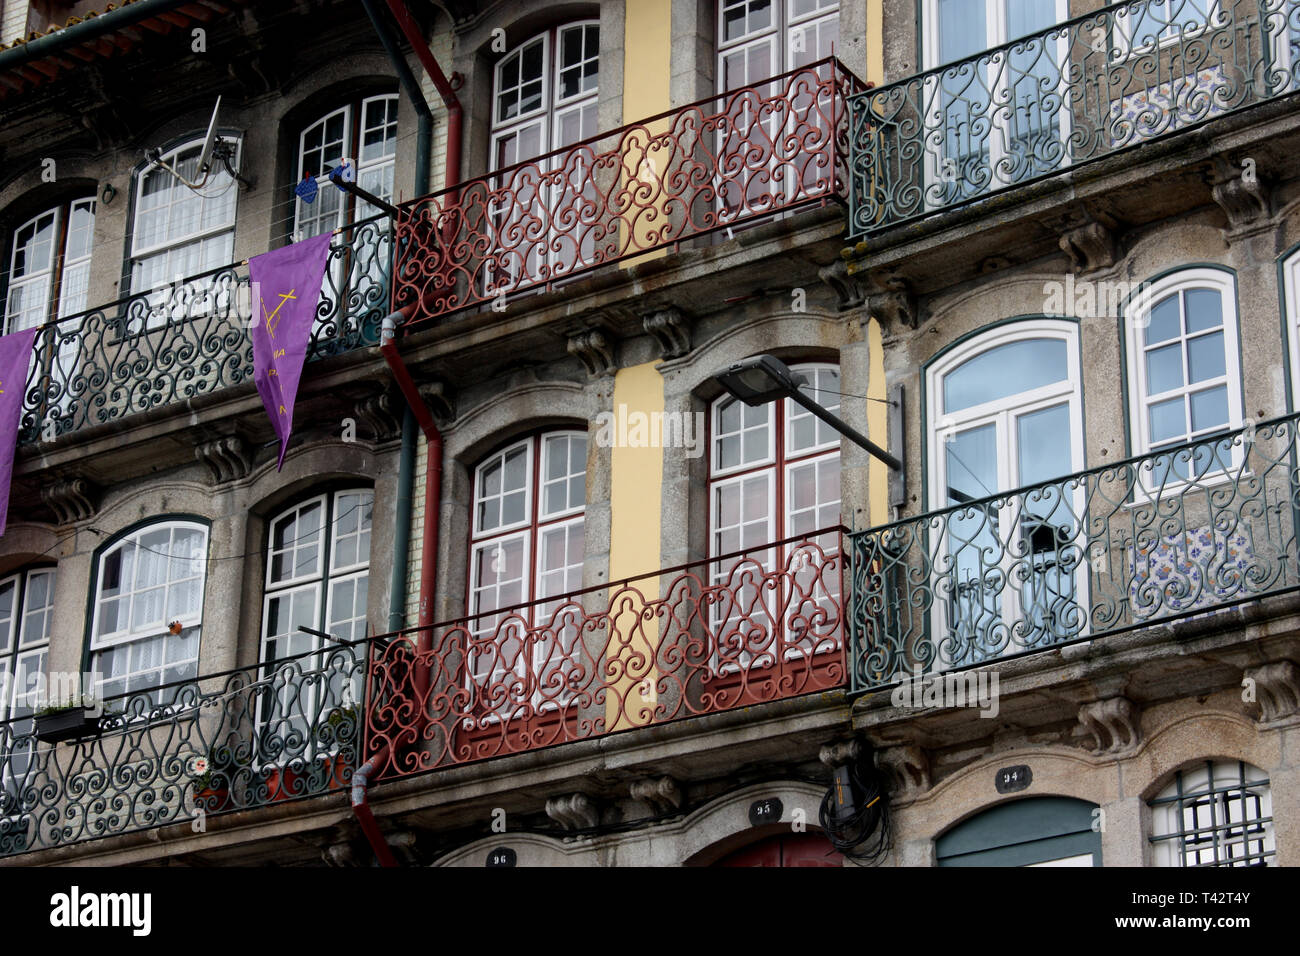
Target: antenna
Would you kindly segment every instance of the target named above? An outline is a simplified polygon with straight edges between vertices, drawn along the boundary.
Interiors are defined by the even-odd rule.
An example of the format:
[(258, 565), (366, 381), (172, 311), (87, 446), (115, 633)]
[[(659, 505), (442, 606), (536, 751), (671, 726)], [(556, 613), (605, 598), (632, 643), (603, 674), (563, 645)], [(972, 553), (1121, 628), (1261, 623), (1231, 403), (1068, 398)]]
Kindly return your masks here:
[(198, 171), (201, 176), (205, 176), (210, 170), (214, 146), (216, 139), (216, 132), (218, 115), (222, 98), (218, 95), (205, 137), (198, 162)]

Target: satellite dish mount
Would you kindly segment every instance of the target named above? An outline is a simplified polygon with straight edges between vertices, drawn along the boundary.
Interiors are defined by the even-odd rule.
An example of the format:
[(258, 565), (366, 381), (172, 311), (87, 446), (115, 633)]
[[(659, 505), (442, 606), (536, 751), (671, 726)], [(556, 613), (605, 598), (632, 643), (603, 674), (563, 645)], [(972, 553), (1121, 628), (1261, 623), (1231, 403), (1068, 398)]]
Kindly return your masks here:
[(218, 96), (205, 136), (199, 157), (197, 170), (199, 179), (193, 183), (171, 167), (160, 160), (160, 151), (156, 149), (148, 151), (147, 155), (155, 165), (167, 170), (180, 182), (192, 190), (199, 190), (206, 185), (215, 165), (219, 163), (230, 176), (246, 188), (252, 185), (251, 181), (241, 176), (233, 166), (237, 145), (236, 141), (225, 139), (217, 134), (217, 123), (221, 100)]

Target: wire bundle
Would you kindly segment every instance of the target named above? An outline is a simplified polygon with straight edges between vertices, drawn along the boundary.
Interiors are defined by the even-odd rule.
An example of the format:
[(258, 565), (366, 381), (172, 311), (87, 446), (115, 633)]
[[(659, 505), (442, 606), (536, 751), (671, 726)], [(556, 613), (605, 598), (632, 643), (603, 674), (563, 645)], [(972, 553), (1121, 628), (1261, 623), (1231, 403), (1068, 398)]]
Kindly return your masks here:
[(835, 786), (830, 787), (822, 800), (819, 813), (820, 824), (830, 842), (843, 855), (858, 864), (876, 865), (885, 857), (891, 846), (888, 811), (888, 798), (879, 774), (868, 764), (864, 770), (864, 762), (870, 760), (869, 756), (848, 766), (856, 811), (847, 819), (837, 818), (835, 811)]

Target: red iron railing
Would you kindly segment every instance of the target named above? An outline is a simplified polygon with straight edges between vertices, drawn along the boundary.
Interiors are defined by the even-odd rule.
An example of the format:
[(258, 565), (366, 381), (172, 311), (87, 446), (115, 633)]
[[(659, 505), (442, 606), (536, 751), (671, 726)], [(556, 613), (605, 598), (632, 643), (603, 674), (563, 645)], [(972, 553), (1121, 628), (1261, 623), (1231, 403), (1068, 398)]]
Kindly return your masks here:
[(543, 287), (593, 268), (808, 205), (845, 200), (848, 180), (847, 97), (865, 85), (833, 57), (759, 83), (654, 116), (399, 206), (394, 309), (418, 304), (411, 321), (420, 322), (505, 295)]
[(402, 777), (464, 763), (845, 686), (842, 532), (838, 528), (559, 597), (375, 640), (369, 662), (366, 755), (390, 751), (379, 778)]

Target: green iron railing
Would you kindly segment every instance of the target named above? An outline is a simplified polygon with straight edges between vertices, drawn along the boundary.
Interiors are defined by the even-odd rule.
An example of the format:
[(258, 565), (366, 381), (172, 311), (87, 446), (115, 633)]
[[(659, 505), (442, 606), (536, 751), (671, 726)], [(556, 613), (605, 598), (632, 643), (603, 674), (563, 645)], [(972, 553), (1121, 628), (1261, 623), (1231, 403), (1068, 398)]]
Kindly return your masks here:
[(42, 739), (30, 706), (0, 725), (0, 857), (137, 831), (334, 792), (342, 803), (361, 750), (366, 646), (337, 647), (263, 665), (168, 683), (101, 701), (102, 715), (82, 737), (61, 742)]
[[(80, 429), (214, 392), (252, 380), (254, 369), (249, 324), (252, 311), (247, 266), (232, 264), (179, 280), (164, 289), (147, 290), (39, 327), (25, 393), (19, 443), (48, 441)], [(391, 223), (377, 216), (346, 227), (333, 239), (307, 358), (311, 361), (378, 344), (381, 321), (388, 312), (392, 253)]]
[(1300, 506), (1300, 476), (1297, 472), (1296, 435), (1300, 415), (1279, 419), (852, 534), (849, 543), (851, 582), (849, 670), (853, 691), (885, 687), (917, 674), (959, 669), (1196, 614), (1300, 587), (1297, 565), (1297, 510)]
[(980, 53), (850, 97), (850, 235), (857, 240), (900, 223), (967, 204), (981, 198), (1156, 139), (1300, 89), (1300, 0), (1142, 0), (1112, 5)]

